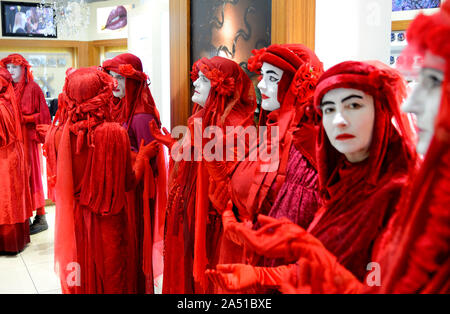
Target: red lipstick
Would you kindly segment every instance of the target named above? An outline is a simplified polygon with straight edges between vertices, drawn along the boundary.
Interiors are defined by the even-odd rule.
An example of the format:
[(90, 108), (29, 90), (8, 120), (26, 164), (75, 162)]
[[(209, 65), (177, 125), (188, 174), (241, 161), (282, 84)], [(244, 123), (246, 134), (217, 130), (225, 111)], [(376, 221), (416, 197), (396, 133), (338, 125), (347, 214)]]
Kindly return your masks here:
[(262, 99), (268, 99), (271, 98), (263, 94), (261, 95)]
[(336, 139), (339, 140), (348, 140), (354, 138), (355, 138), (355, 136), (350, 134), (341, 134), (337, 136)]

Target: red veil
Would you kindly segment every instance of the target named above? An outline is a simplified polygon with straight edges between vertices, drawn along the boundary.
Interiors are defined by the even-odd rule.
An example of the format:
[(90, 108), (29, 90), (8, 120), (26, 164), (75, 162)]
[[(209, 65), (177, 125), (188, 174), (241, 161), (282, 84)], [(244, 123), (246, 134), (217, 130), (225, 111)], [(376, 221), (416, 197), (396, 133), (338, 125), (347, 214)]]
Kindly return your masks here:
[(382, 64), (347, 61), (337, 65), (328, 70), (320, 79), (315, 94), (315, 105), (317, 112), (321, 114), (320, 106), (322, 98), (328, 91), (338, 88), (352, 88), (360, 90), (373, 96), (375, 109), (375, 121), (369, 158), (360, 163), (352, 164), (347, 161), (344, 155), (338, 152), (330, 143), (322, 125), (318, 136), (317, 157), (319, 176), (320, 191), (324, 204), (323, 215), (310, 226), (309, 231), (321, 241), (327, 249), (337, 257), (339, 262), (352, 272), (361, 280), (364, 276), (370, 258), (372, 245), (390, 217), (400, 195), (400, 190), (406, 182), (409, 172), (415, 164), (415, 153), (410, 139), (411, 131), (404, 115), (400, 111), (400, 106), (406, 94), (405, 82), (397, 72)]
[[(218, 250), (215, 246), (218, 241), (221, 225), (219, 215), (211, 221), (212, 214), (215, 210), (210, 205), (208, 195), (209, 175), (203, 162), (181, 160), (175, 163), (170, 179), (165, 242), (165, 268), (163, 293), (192, 293), (194, 284), (190, 276), (195, 278), (196, 292), (202, 292), (207, 291), (207, 283), (204, 273), (208, 264), (213, 265)], [(193, 65), (191, 77), (194, 82), (197, 78), (200, 70), (211, 82), (211, 89), (204, 108), (195, 103), (193, 113), (187, 122), (192, 136), (191, 143), (193, 149), (194, 127), (201, 127), (201, 135), (207, 126), (219, 126), (225, 135), (226, 126), (241, 126), (246, 127), (253, 124), (253, 116), (256, 105), (255, 91), (252, 82), (237, 63), (222, 57), (214, 57), (210, 59), (202, 58)], [(201, 118), (201, 126), (194, 125), (194, 119)], [(204, 143), (196, 143), (203, 145), (197, 149), (202, 150)]]
[(380, 252), (380, 263), (383, 270), (381, 286), (369, 291), (384, 293), (450, 293), (450, 213), (449, 209), (450, 199), (450, 103), (450, 2), (446, 1), (439, 12), (431, 16), (421, 14), (412, 22), (407, 32), (408, 46), (404, 56), (405, 60), (417, 56), (423, 56), (427, 50), (436, 55), (446, 59), (446, 64), (440, 108), (436, 120), (434, 137), (425, 156), (424, 162), (418, 173), (414, 178), (408, 193), (400, 205), (397, 213), (389, 225), (388, 240), (384, 241), (385, 245)]

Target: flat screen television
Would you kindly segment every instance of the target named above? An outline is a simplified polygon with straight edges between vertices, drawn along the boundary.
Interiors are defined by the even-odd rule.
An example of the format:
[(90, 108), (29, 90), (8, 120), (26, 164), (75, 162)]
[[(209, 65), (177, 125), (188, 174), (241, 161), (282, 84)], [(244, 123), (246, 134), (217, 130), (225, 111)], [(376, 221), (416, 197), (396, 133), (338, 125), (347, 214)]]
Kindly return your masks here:
[(3, 36), (19, 37), (44, 37), (57, 38), (57, 30), (54, 19), (54, 9), (50, 6), (41, 9), (38, 3), (15, 2), (7, 1), (1, 1), (2, 33)]

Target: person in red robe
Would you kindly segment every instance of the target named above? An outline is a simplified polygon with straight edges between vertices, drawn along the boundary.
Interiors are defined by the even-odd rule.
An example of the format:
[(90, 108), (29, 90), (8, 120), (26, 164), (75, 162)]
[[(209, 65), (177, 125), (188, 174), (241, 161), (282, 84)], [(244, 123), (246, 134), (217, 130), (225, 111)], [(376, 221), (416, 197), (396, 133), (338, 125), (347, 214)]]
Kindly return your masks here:
[[(163, 234), (167, 195), (167, 170), (164, 152), (161, 145), (158, 155), (151, 159), (145, 171), (145, 179), (137, 186), (135, 191), (127, 194), (128, 206), (134, 205), (137, 232), (136, 236), (137, 240), (140, 265), (137, 284), (138, 293), (154, 293), (154, 284), (160, 286), (163, 272)], [(160, 129), (161, 125), (160, 117), (147, 82), (148, 78), (143, 71), (141, 60), (133, 54), (125, 53), (104, 62), (102, 68), (118, 81), (117, 87), (113, 90), (114, 98), (111, 110), (112, 120), (121, 123), (128, 133), (130, 140), (133, 160), (139, 149), (139, 144), (143, 139), (145, 146), (154, 140), (149, 128), (149, 123), (153, 120)]]
[[(208, 127), (216, 127), (216, 131), (225, 136), (227, 127), (243, 127), (252, 126), (254, 113), (256, 106), (256, 97), (252, 82), (241, 68), (235, 62), (222, 57), (214, 57), (210, 59), (202, 58), (193, 65), (191, 76), (195, 89), (193, 97), (194, 106), (193, 113), (189, 119), (182, 145), (174, 144), (168, 132), (163, 135), (153, 123), (152, 132), (158, 140), (171, 147), (172, 156), (175, 161), (170, 176), (164, 247), (164, 270), (163, 293), (213, 293), (213, 288), (206, 279), (204, 272), (209, 267), (214, 267), (218, 260), (222, 231), (220, 211), (214, 208), (208, 198), (209, 185), (215, 183), (211, 179), (208, 167), (214, 168), (214, 162), (206, 160), (204, 149), (206, 141), (193, 137), (198, 132), (202, 136)], [(220, 146), (215, 146), (217, 152), (226, 150)], [(228, 162), (235, 163), (234, 157)], [(182, 155), (187, 158), (174, 157)]]
[[(254, 56), (249, 59), (249, 70), (261, 74), (259, 86), (263, 98), (258, 129), (267, 128), (267, 134), (278, 128), (278, 139), (269, 139), (266, 134), (250, 145), (250, 153), (245, 159), (227, 171), (229, 175), (229, 193), (220, 199), (221, 207), (225, 207), (230, 198), (234, 204), (234, 212), (228, 211), (224, 212), (225, 217), (234, 217), (248, 224), (254, 223), (257, 214), (268, 214), (273, 217), (285, 217), (305, 227), (309, 225), (319, 205), (318, 180), (315, 153), (315, 140), (317, 133), (318, 118), (313, 109), (313, 101), (314, 89), (320, 76), (323, 72), (323, 65), (314, 53), (304, 45), (296, 44), (276, 44), (253, 52)], [(225, 237), (219, 263), (232, 263), (247, 262), (251, 264), (272, 266), (285, 263), (271, 259), (263, 260), (262, 256), (246, 256), (239, 242)], [(261, 154), (261, 148), (270, 146), (272, 142), (278, 153), (278, 158), (252, 160), (248, 157), (254, 150)]]
[(49, 182), (54, 185), (56, 200), (55, 235), (55, 270), (59, 276), (63, 293), (136, 293), (136, 276), (138, 264), (135, 238), (131, 235), (136, 232), (136, 225), (126, 205), (126, 192), (134, 189), (143, 176), (146, 165), (157, 153), (157, 143), (153, 142), (146, 146), (142, 143), (133, 168), (131, 162), (131, 147), (127, 131), (117, 123), (111, 122), (110, 107), (113, 100), (112, 92), (117, 82), (107, 74), (94, 68), (84, 68), (77, 70), (68, 70), (63, 92), (59, 97), (59, 108), (53, 124), (46, 134), (45, 150), (47, 155)]
[[(382, 64), (348, 61), (337, 65), (325, 72), (319, 80), (315, 93), (315, 106), (322, 117), (322, 125), (318, 136), (317, 157), (321, 195), (324, 202), (307, 231), (285, 220), (278, 220), (263, 216), (258, 218), (262, 228), (256, 231), (247, 229), (241, 223), (233, 222), (228, 229), (260, 254), (273, 258), (283, 257), (293, 263), (273, 268), (244, 265), (219, 265), (216, 271), (210, 271), (209, 275), (218, 284), (228, 289), (240, 291), (251, 286), (266, 286), (280, 289), (288, 273), (298, 271), (300, 283), (311, 279), (319, 283), (326, 279), (324, 274), (318, 273), (316, 277), (309, 275), (310, 260), (316, 256), (314, 250), (309, 254), (295, 255), (290, 246), (305, 237), (311, 248), (323, 247), (334, 257), (329, 262), (330, 268), (339, 263), (344, 266), (353, 277), (363, 280), (369, 263), (373, 261), (372, 249), (392, 215), (401, 195), (401, 191), (417, 162), (411, 139), (412, 132), (406, 122), (406, 116), (400, 112), (400, 105), (406, 93), (405, 82), (399, 73)], [(330, 289), (317, 292), (333, 292)]]
[(21, 122), (21, 113), (19, 108), (16, 103), (14, 90), (10, 73), (5, 69), (0, 67), (0, 176), (2, 181), (0, 191), (0, 252), (6, 252), (16, 254), (24, 249), (25, 245), (30, 242), (29, 225), (29, 219), (32, 215), (32, 209), (31, 196), (28, 181), (22, 135)]
[(51, 124), (51, 119), (50, 114), (43, 92), (33, 78), (30, 65), (24, 57), (18, 54), (11, 54), (0, 61), (1, 64), (8, 69), (12, 76), (16, 99), (21, 111), (22, 119), (23, 138), (29, 172), (29, 179), (33, 204), (33, 209), (36, 210), (36, 215), (30, 229), (30, 234), (36, 234), (49, 228), (45, 217), (45, 197), (42, 183), (41, 160), (41, 147), (42, 139), (39, 135), (36, 129), (36, 125)]

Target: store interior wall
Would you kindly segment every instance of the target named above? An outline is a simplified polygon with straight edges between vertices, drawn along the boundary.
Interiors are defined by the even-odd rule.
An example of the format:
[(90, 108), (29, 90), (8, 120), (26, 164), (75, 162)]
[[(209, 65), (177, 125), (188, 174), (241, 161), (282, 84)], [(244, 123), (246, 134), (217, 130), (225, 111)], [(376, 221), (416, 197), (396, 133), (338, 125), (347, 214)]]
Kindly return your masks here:
[(316, 0), (316, 33), (315, 37), (316, 49), (316, 53), (323, 62), (326, 69), (334, 65), (343, 61), (350, 60), (362, 61), (369, 60), (379, 60), (389, 65), (390, 49), (390, 36), (392, 20), (392, 0), (342, 0), (338, 1), (334, 0)]

